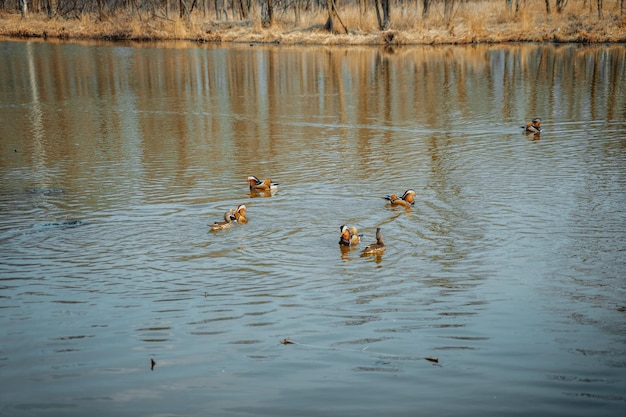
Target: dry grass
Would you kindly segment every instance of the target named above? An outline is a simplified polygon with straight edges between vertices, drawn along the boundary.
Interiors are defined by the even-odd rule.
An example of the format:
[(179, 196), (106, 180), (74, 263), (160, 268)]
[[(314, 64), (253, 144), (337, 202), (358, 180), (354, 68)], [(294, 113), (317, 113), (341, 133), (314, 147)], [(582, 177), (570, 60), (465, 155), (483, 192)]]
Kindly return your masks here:
[(398, 45), (421, 44), (453, 44), (519, 42), (626, 42), (626, 16), (619, 16), (618, 3), (605, 5), (605, 18), (599, 19), (596, 11), (581, 3), (569, 4), (562, 14), (545, 14), (544, 0), (526, 0), (518, 13), (507, 9), (503, 0), (478, 0), (473, 2), (458, 3), (451, 16), (444, 17), (443, 5), (438, 3), (433, 6), (427, 18), (423, 18), (421, 7), (392, 9), (391, 26), (387, 31), (379, 31), (374, 10), (361, 17), (357, 7), (344, 7), (340, 12), (341, 19), (349, 30), (349, 34), (330, 34), (322, 29), (327, 17), (324, 9), (303, 13), (299, 22), (295, 22), (293, 13), (277, 14), (271, 28), (263, 28), (257, 11), (248, 21), (218, 22), (196, 16), (189, 19), (170, 19), (152, 16), (132, 16), (122, 13), (101, 20), (86, 14), (77, 19), (49, 18), (42, 15), (33, 15), (24, 20), (17, 14), (0, 14), (0, 35), (16, 37), (129, 40), (191, 40), (203, 42), (232, 42), (298, 44), (387, 44)]

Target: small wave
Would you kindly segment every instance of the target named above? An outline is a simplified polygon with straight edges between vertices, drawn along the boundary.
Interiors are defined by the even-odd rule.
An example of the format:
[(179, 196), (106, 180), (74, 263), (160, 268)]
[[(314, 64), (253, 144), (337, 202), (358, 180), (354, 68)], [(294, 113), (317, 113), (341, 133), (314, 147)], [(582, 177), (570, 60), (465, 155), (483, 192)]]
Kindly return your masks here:
[(64, 228), (75, 227), (80, 226), (84, 224), (84, 222), (79, 220), (73, 220), (71, 221), (53, 222), (49, 223), (45, 223), (33, 226), (33, 227), (38, 228), (58, 228), (56, 227)]
[(65, 190), (61, 189), (29, 189), (28, 192), (32, 194), (41, 194), (45, 195), (50, 194), (60, 194), (65, 193)]

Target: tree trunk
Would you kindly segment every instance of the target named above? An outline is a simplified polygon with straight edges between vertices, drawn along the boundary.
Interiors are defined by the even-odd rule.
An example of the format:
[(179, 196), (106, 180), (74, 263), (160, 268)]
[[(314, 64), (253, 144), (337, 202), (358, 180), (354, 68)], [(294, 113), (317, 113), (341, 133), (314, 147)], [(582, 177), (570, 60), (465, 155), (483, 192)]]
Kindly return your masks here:
[(602, 4), (602, 0), (597, 0), (598, 16), (599, 19), (602, 19), (603, 15)]
[(390, 25), (390, 0), (382, 0), (383, 12), (383, 29), (388, 29)]
[(265, 0), (264, 6), (265, 6), (263, 10), (262, 11), (262, 26), (266, 28), (271, 27), (273, 23), (273, 0)]
[(388, 29), (390, 24), (389, 11), (389, 0), (375, 0), (375, 5), (376, 13), (378, 24), (380, 30), (384, 30)]
[(546, 9), (546, 13), (549, 14), (551, 13), (549, 0), (545, 0)]
[(359, 24), (362, 25), (362, 20), (365, 15), (366, 11), (366, 0), (359, 0)]
[[(179, 16), (181, 19), (186, 16), (188, 18), (186, 19), (190, 19), (190, 15), (191, 11), (188, 7), (184, 0), (179, 0)], [(196, 2), (192, 2), (192, 8), (195, 3)]]
[(347, 34), (348, 30), (341, 20), (337, 12), (339, 0), (327, 0), (327, 4), (328, 18), (324, 27), (324, 29), (332, 33), (340, 33), (337, 28), (338, 26), (336, 22), (338, 22), (343, 30), (343, 32)]
[(249, 12), (247, 3), (243, 0), (238, 0), (237, 5), (237, 6), (239, 10), (240, 19), (242, 20), (246, 20), (248, 16), (248, 12)]
[(20, 0), (20, 6), (21, 14), (22, 18), (27, 18), (28, 16), (28, 11), (27, 0)]
[(328, 17), (324, 27), (327, 31), (334, 32), (335, 32), (334, 13), (334, 1), (332, 0), (327, 0), (327, 7)]
[(301, 13), (300, 15), (301, 9), (301, 4), (302, 0), (295, 0), (294, 7), (294, 15), (295, 23), (298, 24), (300, 23), (301, 19)]
[(379, 28), (381, 31), (383, 29), (382, 24), (382, 20), (381, 13), (379, 5), (380, 4), (380, 0), (374, 0), (374, 4), (377, 20)]
[(47, 16), (50, 18), (54, 16), (55, 13), (56, 15), (57, 5), (57, 0), (48, 0), (47, 5)]
[(422, 15), (424, 18), (428, 16), (429, 8), (429, 0), (423, 0), (423, 10)]
[(103, 7), (102, 0), (97, 0), (98, 15), (98, 19), (99, 21), (103, 21), (104, 17), (103, 12)]

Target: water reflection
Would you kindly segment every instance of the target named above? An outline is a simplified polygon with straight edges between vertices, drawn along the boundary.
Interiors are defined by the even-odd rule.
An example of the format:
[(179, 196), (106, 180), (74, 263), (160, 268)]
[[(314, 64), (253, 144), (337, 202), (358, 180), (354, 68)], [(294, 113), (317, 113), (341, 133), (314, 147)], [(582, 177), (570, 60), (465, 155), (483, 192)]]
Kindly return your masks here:
[[(203, 157), (217, 173), (226, 168), (224, 162), (261, 155), (298, 158), (302, 149), (313, 148), (328, 135), (337, 137), (347, 155), (355, 155), (356, 168), (371, 176), (371, 157), (378, 157), (388, 164), (383, 149), (392, 143), (394, 130), (405, 128), (420, 136), (443, 128), (481, 132), (505, 130), (507, 124), (520, 124), (518, 118), (541, 114), (550, 130), (557, 120), (585, 121), (608, 120), (623, 116), (624, 100), (611, 92), (623, 83), (625, 55), (622, 47), (535, 46), (450, 48), (446, 47), (409, 49), (390, 54), (365, 48), (329, 48), (321, 54), (318, 48), (287, 48), (239, 47), (226, 53), (222, 48), (189, 49), (106, 47), (27, 43), (27, 88), (19, 87), (20, 77), (14, 77), (17, 63), (4, 62), (0, 72), (0, 80), (18, 103), (30, 103), (31, 112), (17, 115), (19, 125), (33, 126), (35, 150), (43, 162), (42, 151), (83, 161), (95, 152), (112, 152), (111, 157), (140, 158), (143, 164), (175, 164), (185, 173), (192, 157)], [(43, 119), (42, 108), (60, 99), (63, 111), (54, 118)], [(294, 147), (292, 138), (305, 127), (319, 131)], [(110, 146), (94, 148), (87, 143), (76, 144), (79, 137), (99, 138)], [(45, 143), (50, 130), (59, 131), (59, 141)], [(80, 99), (93, 96), (92, 108), (84, 108)], [(33, 47), (38, 49), (37, 59), (33, 60)], [(65, 50), (72, 54), (70, 59), (63, 58)], [(315, 116), (304, 123), (303, 115)], [(3, 127), (4, 138), (12, 132)], [(163, 155), (164, 149), (177, 155)], [(139, 138), (135, 145), (128, 138)], [(193, 144), (202, 143), (199, 150)]]
[[(586, 415), (600, 404), (607, 415), (618, 415), (623, 407), (623, 259), (625, 195), (624, 120), (625, 52), (621, 46), (536, 45), (398, 48), (391, 52), (373, 48), (82, 44), (38, 42), (3, 42), (8, 59), (0, 61), (0, 121), (0, 166), (0, 317), (2, 340), (0, 367), (13, 386), (0, 396), (7, 412), (58, 410), (94, 410), (95, 398), (107, 398), (107, 412), (126, 414), (128, 409), (151, 413), (200, 414), (197, 398), (209, 398), (220, 415), (240, 415), (246, 410), (275, 415), (315, 409), (323, 402), (334, 413), (347, 403), (361, 404), (366, 415), (397, 414), (418, 406), (432, 414), (498, 415), (533, 410), (527, 405), (543, 397), (548, 415)], [(243, 204), (249, 221), (211, 234), (210, 225)], [(354, 225), (363, 236), (360, 245), (338, 249), (338, 226)], [(246, 179), (253, 173), (280, 182), (280, 191), (255, 192)], [(411, 188), (417, 193), (411, 208), (389, 206), (386, 195)], [(377, 227), (383, 230), (386, 253), (361, 258), (362, 249), (375, 241)], [(537, 116), (544, 120), (540, 141), (519, 126)], [(44, 389), (50, 380), (63, 382), (64, 395)], [(155, 372), (146, 380), (148, 357)], [(423, 360), (439, 356), (441, 367)], [(44, 392), (37, 399), (23, 393)]]

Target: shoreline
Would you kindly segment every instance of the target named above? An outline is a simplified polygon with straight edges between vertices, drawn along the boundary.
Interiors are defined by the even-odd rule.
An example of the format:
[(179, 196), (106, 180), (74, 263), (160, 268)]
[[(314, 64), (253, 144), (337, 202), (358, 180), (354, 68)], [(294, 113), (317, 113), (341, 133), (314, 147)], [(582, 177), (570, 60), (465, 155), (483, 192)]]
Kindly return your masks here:
[(30, 14), (28, 18), (22, 18), (19, 13), (0, 13), (0, 37), (16, 39), (41, 39), (150, 42), (157, 41), (185, 41), (203, 43), (234, 43), (300, 45), (363, 45), (378, 46), (528, 43), (544, 43), (617, 44), (626, 43), (626, 17), (612, 16), (600, 19), (590, 14), (568, 13), (546, 15), (529, 13), (509, 19), (496, 16), (480, 16), (476, 19), (466, 14), (446, 22), (434, 20), (411, 20), (411, 27), (403, 21), (387, 30), (379, 30), (371, 25), (350, 22), (347, 35), (331, 33), (323, 29), (323, 12), (309, 18), (307, 24), (296, 25), (292, 22), (278, 21), (269, 28), (263, 28), (258, 17), (243, 21), (213, 21), (209, 19), (169, 19), (157, 16), (147, 17), (134, 17), (123, 13), (100, 20), (88, 14), (72, 19), (57, 17), (48, 18), (45, 14)]

